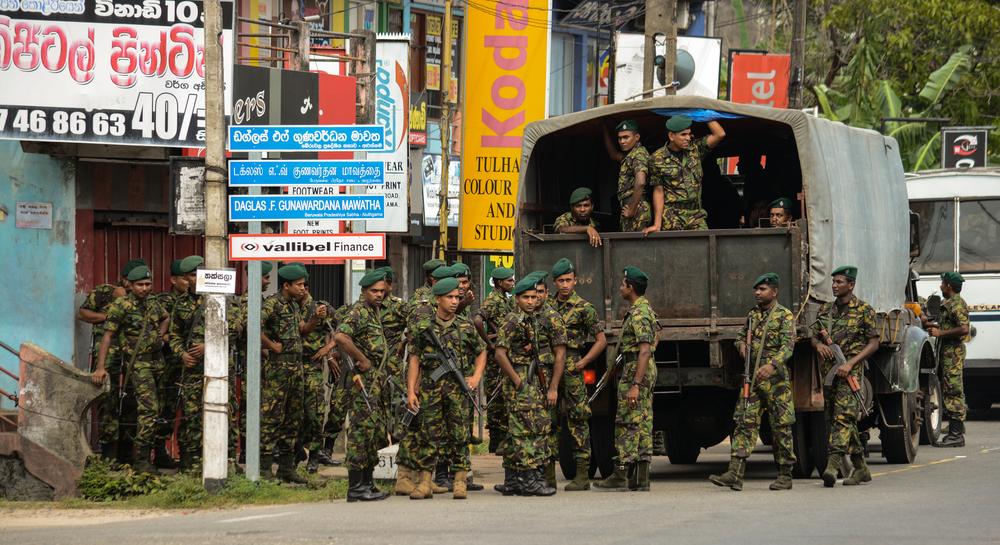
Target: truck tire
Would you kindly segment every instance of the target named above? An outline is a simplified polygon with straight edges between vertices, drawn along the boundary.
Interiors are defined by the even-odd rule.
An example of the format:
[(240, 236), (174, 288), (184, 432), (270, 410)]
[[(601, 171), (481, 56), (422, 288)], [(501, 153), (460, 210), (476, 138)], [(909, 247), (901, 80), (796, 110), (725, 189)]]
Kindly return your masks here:
[(919, 405), (915, 393), (896, 393), (880, 395), (878, 401), (886, 420), (890, 424), (902, 424), (898, 427), (887, 427), (883, 421), (879, 422), (883, 455), (889, 463), (902, 464), (912, 463), (915, 458), (920, 438), (920, 414)]
[(807, 417), (809, 429), (809, 450), (814, 462), (814, 466), (818, 475), (822, 474), (826, 468), (828, 458), (829, 432), (825, 411), (814, 411), (803, 414)]
[(589, 471), (589, 477), (594, 478), (600, 472), (601, 477), (608, 477), (613, 473), (615, 452), (614, 439), (614, 416), (603, 415), (601, 416), (592, 416), (590, 422), (591, 444), (591, 461)]
[(923, 418), (922, 432), (920, 438), (920, 445), (931, 445), (936, 444), (940, 436), (943, 423), (943, 396), (941, 384), (936, 374), (931, 373), (926, 375), (921, 395)]
[(674, 428), (665, 430), (665, 438), (667, 455), (671, 463), (675, 465), (682, 464), (693, 464), (697, 462), (701, 449), (699, 444), (693, 440), (691, 434), (686, 432), (684, 428), (678, 429)]

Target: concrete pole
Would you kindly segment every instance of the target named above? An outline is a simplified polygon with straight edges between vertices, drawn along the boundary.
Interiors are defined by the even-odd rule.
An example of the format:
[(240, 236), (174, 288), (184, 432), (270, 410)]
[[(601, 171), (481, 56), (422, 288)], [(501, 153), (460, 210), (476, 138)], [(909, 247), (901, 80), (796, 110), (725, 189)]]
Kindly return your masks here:
[[(228, 262), (226, 241), (227, 198), (225, 146), (226, 132), (224, 113), (222, 30), (222, 8), (219, 0), (206, 0), (204, 4), (205, 16), (205, 83), (206, 177), (205, 197), (206, 211), (205, 233), (206, 241), (206, 267), (210, 269), (224, 268)], [(203, 395), (203, 482), (207, 490), (216, 491), (224, 484), (227, 475), (228, 433), (228, 344), (225, 297), (221, 295), (206, 295), (205, 316), (204, 390)]]
[(443, 48), (440, 91), (442, 99), (442, 109), (440, 119), (440, 128), (442, 153), (440, 189), (439, 193), (440, 207), (439, 246), (438, 244), (439, 258), (444, 261), (448, 244), (448, 212), (450, 147), (451, 136), (450, 125), (450, 117), (451, 101), (450, 92), (452, 53), (451, 48), (451, 20), (452, 0), (445, 0), (445, 9), (442, 33), (442, 48)]
[[(667, 85), (674, 80), (674, 76), (676, 60), (676, 36), (675, 15), (677, 0), (646, 0), (645, 29), (643, 88), (643, 98), (648, 98), (653, 96), (650, 90), (660, 85), (654, 85), (655, 77), (655, 37), (660, 34), (665, 41), (665, 78)], [(668, 88), (665, 93), (674, 94), (673, 88)]]
[(791, 47), (791, 71), (788, 90), (789, 98), (789, 107), (795, 109), (801, 109), (804, 77), (805, 38), (808, 0), (795, 0), (793, 10), (793, 35)]
[[(260, 412), (261, 354), (260, 321), (262, 297), (261, 261), (249, 261), (248, 266), (248, 315), (246, 329), (247, 344), (246, 429), (246, 461), (245, 472), (247, 479), (258, 482), (260, 471)], [(248, 229), (249, 234), (261, 234), (261, 222), (249, 222)], [(264, 156), (260, 153), (250, 153), (250, 160), (261, 160)], [(256, 186), (249, 189), (251, 195), (260, 194), (261, 188)], [(270, 474), (270, 463), (266, 470)]]
[(706, 37), (715, 37), (715, 29), (717, 8), (717, 4), (716, 0), (707, 0), (704, 5), (706, 21)]

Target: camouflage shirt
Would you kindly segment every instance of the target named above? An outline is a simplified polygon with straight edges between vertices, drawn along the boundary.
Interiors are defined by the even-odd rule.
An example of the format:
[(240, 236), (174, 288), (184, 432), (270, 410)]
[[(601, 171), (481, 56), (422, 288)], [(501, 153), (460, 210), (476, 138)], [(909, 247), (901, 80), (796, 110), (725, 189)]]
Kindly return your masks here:
[[(794, 317), (790, 311), (775, 301), (772, 308), (764, 309), (755, 306), (748, 314), (748, 321), (753, 323), (750, 356), (751, 366), (755, 365), (759, 359), (759, 366), (763, 366), (769, 363), (775, 367), (777, 374), (783, 378), (788, 378), (787, 361), (791, 358), (796, 338)], [(739, 346), (745, 346), (748, 328), (745, 323), (738, 334)]]
[[(87, 296), (80, 308), (94, 312), (107, 314), (108, 308), (115, 299), (113, 292), (120, 286), (110, 284), (102, 284), (95, 287)], [(99, 342), (105, 330), (105, 323), (92, 324), (92, 332), (95, 342)]]
[(302, 337), (300, 331), (300, 312), (298, 303), (290, 298), (286, 298), (279, 292), (266, 298), (261, 309), (261, 330), (271, 341), (282, 343), (282, 355), (299, 354), (303, 351)]
[(664, 190), (664, 200), (667, 205), (674, 203), (681, 203), (700, 208), (703, 172), (702, 167), (702, 160), (709, 151), (707, 136), (693, 141), (687, 149), (676, 152), (670, 151), (666, 145), (654, 152), (650, 160), (650, 187), (662, 186)]
[[(943, 300), (940, 313), (939, 324), (942, 331), (970, 325), (969, 312), (967, 304), (957, 292), (950, 297)], [(967, 334), (965, 337), (951, 337), (941, 338), (941, 342), (949, 344), (959, 344), (971, 341), (971, 336)]]
[(479, 313), (488, 332), (493, 333), (497, 332), (502, 322), (506, 317), (515, 307), (511, 298), (495, 287), (485, 299), (479, 309)]
[(411, 296), (406, 302), (403, 308), (403, 313), (405, 321), (409, 323), (411, 319), (411, 315), (418, 306), (429, 303), (432, 299), (431, 286), (423, 285), (415, 290)]
[(657, 318), (647, 299), (643, 296), (636, 299), (632, 306), (628, 311), (623, 321), (619, 352), (629, 359), (638, 355), (640, 343), (649, 343), (654, 350), (657, 339)]
[(380, 314), (382, 324), (387, 343), (394, 351), (403, 341), (403, 333), (407, 325), (407, 321), (408, 311), (406, 307), (408, 303), (399, 297), (389, 293), (382, 303)]
[(531, 364), (532, 359), (539, 357), (537, 327), (534, 314), (527, 313), (516, 307), (513, 311), (507, 314), (498, 330), (496, 343), (496, 347), (506, 349), (508, 359), (513, 366), (527, 366)]
[(567, 212), (559, 216), (558, 216), (553, 225), (553, 229), (557, 234), (560, 228), (564, 227), (579, 226), (588, 226), (597, 229), (599, 224), (591, 217), (587, 223), (580, 223), (576, 221), (572, 213), (573, 212)]
[(117, 346), (123, 358), (131, 358), (135, 354), (141, 355), (156, 352), (162, 349), (163, 342), (158, 330), (161, 322), (169, 318), (169, 315), (162, 305), (152, 297), (140, 299), (131, 293), (117, 299), (107, 308), (107, 319), (104, 324), (105, 331), (112, 333), (112, 340)]
[(333, 307), (325, 301), (316, 301), (312, 299), (311, 295), (307, 295), (306, 299), (301, 303), (300, 308), (302, 321), (307, 321), (311, 319), (316, 312), (317, 307), (324, 304), (328, 309), (328, 313), (326, 318), (318, 323), (316, 327), (308, 333), (302, 334), (303, 356), (308, 358), (312, 356), (322, 348), (326, 343), (327, 336), (333, 326), (332, 320), (333, 316)]
[(545, 304), (537, 311), (533, 313), (538, 341), (538, 350), (540, 362), (548, 366), (552, 366), (555, 360), (554, 347), (559, 346), (565, 346), (567, 337), (566, 326), (561, 316), (549, 302), (548, 298)]
[(387, 343), (380, 317), (381, 309), (372, 306), (363, 301), (359, 301), (352, 305), (340, 322), (337, 329), (338, 333), (344, 333), (350, 337), (357, 348), (369, 359), (374, 368), (380, 368), (387, 353)]
[(842, 308), (836, 301), (824, 303), (820, 307), (816, 321), (812, 327), (812, 334), (818, 341), (823, 342), (824, 338), (820, 334), (821, 330), (826, 329), (827, 333), (831, 336), (834, 343), (839, 345), (848, 360), (863, 351), (869, 339), (878, 337), (874, 309), (867, 303), (852, 295), (851, 300)]
[(459, 357), (462, 373), (468, 377), (473, 371), (473, 361), (485, 348), (485, 344), (479, 336), (470, 320), (456, 315), (452, 320), (445, 322), (437, 318), (436, 314), (421, 313), (421, 316), (411, 325), (412, 339), (409, 344), (409, 353), (419, 355), (421, 368), (427, 370), (434, 370), (441, 364), (436, 356), (436, 350), (431, 342), (424, 334), (428, 329), (432, 329), (441, 343), (447, 348), (451, 348)]
[[(622, 160), (619, 172), (617, 197), (623, 207), (633, 195), (636, 176), (641, 172), (648, 174), (649, 153), (641, 143), (636, 143), (632, 150), (630, 150)], [(645, 196), (644, 194), (640, 200), (644, 200)]]
[(177, 298), (171, 316), (169, 343), (172, 352), (178, 356), (193, 346), (204, 342), (205, 327), (204, 322), (204, 309), (203, 296), (189, 293)]
[(565, 324), (567, 332), (567, 349), (581, 351), (588, 340), (595, 337), (601, 331), (601, 327), (597, 312), (594, 306), (574, 292), (564, 302), (556, 298), (555, 305)]

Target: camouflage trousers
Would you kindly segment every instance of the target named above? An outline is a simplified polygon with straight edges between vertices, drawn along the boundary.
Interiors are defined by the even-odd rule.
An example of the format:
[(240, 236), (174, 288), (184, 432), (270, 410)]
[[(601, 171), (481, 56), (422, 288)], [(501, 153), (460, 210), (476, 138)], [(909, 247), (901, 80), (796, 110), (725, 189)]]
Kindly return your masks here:
[(176, 414), (177, 404), (180, 388), (180, 377), (183, 364), (181, 358), (166, 354), (170, 350), (164, 349), (164, 366), (157, 383), (159, 395), (160, 411), (159, 424), (157, 428), (156, 439), (157, 443), (166, 443), (172, 435)]
[[(639, 201), (636, 213), (630, 219), (620, 215), (621, 232), (630, 232), (641, 231), (650, 225), (652, 221), (652, 215), (649, 203), (644, 199)], [(626, 203), (622, 202), (623, 208)]]
[(551, 426), (551, 416), (545, 405), (545, 398), (535, 376), (529, 383), (526, 377), (528, 366), (515, 365), (515, 369), (522, 378), (522, 386), (517, 390), (508, 379), (504, 384), (509, 410), (508, 425), (509, 435), (503, 446), (504, 467), (518, 471), (538, 468), (548, 463), (551, 457), (549, 446), (549, 441)]
[(323, 430), (324, 440), (334, 441), (343, 429), (347, 411), (348, 391), (349, 386), (345, 386), (338, 380), (330, 395), (328, 410), (326, 419)]
[(434, 382), (426, 372), (422, 378), (419, 395), (420, 401), (421, 438), (416, 452), (412, 454), (416, 465), (414, 469), (425, 471), (433, 471), (437, 461), (447, 462), (452, 472), (471, 470), (470, 454), (467, 448), (471, 423), (471, 417), (469, 403), (462, 389), (453, 377), (446, 377)]
[(421, 412), (414, 418), (413, 422), (409, 428), (402, 429), (399, 435), (399, 447), (396, 460), (397, 465), (412, 469), (416, 469), (419, 463), (418, 458), (419, 453), (424, 449), (423, 444), (426, 439), (421, 422), (423, 418), (423, 408), (421, 408)]
[(618, 405), (615, 423), (615, 442), (618, 463), (623, 465), (643, 461), (650, 461), (652, 454), (652, 387), (656, 380), (657, 370), (651, 359), (639, 388), (638, 402), (634, 406), (630, 406), (627, 399), (628, 392), (632, 385), (638, 362), (634, 359), (625, 363), (617, 388), (617, 401)]
[(148, 457), (148, 449), (152, 447), (156, 441), (161, 424), (161, 416), (160, 393), (158, 387), (158, 381), (162, 380), (165, 365), (160, 351), (149, 354), (141, 354), (135, 359), (130, 379), (134, 392), (137, 410), (137, 430), (135, 442), (140, 451), (140, 456), (144, 452)]
[(304, 373), (300, 352), (284, 354), (271, 354), (262, 369), (261, 406), (260, 454), (264, 464), (268, 464), (273, 456), (293, 453), (304, 419)]
[(745, 409), (742, 399), (738, 399), (734, 415), (735, 428), (731, 439), (732, 456), (745, 459), (750, 456), (758, 440), (762, 411), (767, 411), (773, 436), (773, 456), (777, 466), (793, 466), (796, 460), (793, 448), (792, 427), (795, 421), (795, 412), (790, 381), (776, 374), (769, 379), (755, 382)]
[(182, 453), (188, 453), (192, 460), (200, 460), (202, 449), (202, 414), (204, 387), (203, 362), (199, 362), (193, 367), (186, 367), (182, 370), (181, 385), (182, 415), (178, 435), (179, 446)]
[(941, 344), (940, 357), (942, 364), (942, 374), (941, 381), (944, 409), (948, 418), (965, 421), (967, 412), (964, 393), (963, 372), (966, 353), (965, 343)]
[[(502, 444), (506, 441), (509, 415), (508, 417), (506, 386), (509, 381), (504, 377), (499, 365), (493, 357), (491, 352), (485, 372), (484, 385), (487, 401), (499, 387), (502, 391), (494, 397), (487, 412), (487, 428), (490, 432), (491, 443)], [(494, 453), (499, 456), (504, 455), (498, 450)]]
[(690, 209), (673, 206), (675, 203), (666, 202), (663, 209), (661, 229), (665, 231), (686, 230), (704, 230), (708, 229), (707, 222), (707, 213), (703, 208)]
[(347, 450), (345, 464), (349, 470), (363, 470), (374, 467), (378, 464), (378, 450), (387, 445), (387, 434), (385, 429), (384, 412), (381, 401), (382, 381), (381, 370), (371, 369), (361, 375), (361, 380), (369, 395), (371, 407), (366, 404), (362, 391), (359, 387), (352, 385), (348, 392), (349, 423), (347, 433)]
[(323, 430), (324, 420), (329, 406), (326, 400), (325, 377), (324, 362), (320, 361), (314, 361), (304, 354), (302, 359), (304, 372), (304, 395), (303, 399), (304, 413), (304, 420), (301, 432), (300, 443), (311, 453), (318, 451), (323, 445)]
[[(121, 374), (121, 367), (116, 350), (112, 348), (108, 352), (106, 358), (106, 367), (109, 377), (110, 391), (97, 406), (97, 414), (96, 418), (99, 422), (99, 442), (106, 444), (112, 444), (118, 442), (121, 435), (129, 430), (134, 437), (135, 405), (131, 385), (126, 385), (126, 395), (123, 403), (121, 403), (121, 382), (123, 378)], [(96, 337), (91, 356), (91, 372), (96, 369), (100, 339)], [(123, 414), (119, 419), (120, 409)]]
[[(857, 426), (859, 409), (856, 401), (846, 380), (839, 378), (835, 379), (832, 387), (824, 387), (825, 414), (829, 429), (828, 453), (844, 455), (854, 454), (863, 452)], [(861, 377), (860, 370), (863, 366), (859, 365), (852, 372), (860, 381)], [(826, 368), (824, 375), (830, 371)]]
[(575, 367), (576, 358), (567, 354), (566, 368), (560, 383), (560, 393), (562, 405), (565, 411), (567, 431), (572, 439), (573, 456), (580, 468), (589, 465), (591, 455), (589, 425), (591, 414), (591, 408), (587, 402), (588, 396), (582, 370), (578, 371)]

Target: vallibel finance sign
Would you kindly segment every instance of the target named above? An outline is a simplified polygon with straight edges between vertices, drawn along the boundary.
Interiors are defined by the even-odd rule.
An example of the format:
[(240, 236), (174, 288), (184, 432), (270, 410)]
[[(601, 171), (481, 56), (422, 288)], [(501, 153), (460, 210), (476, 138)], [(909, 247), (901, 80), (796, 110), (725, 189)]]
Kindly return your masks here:
[(275, 259), (284, 261), (297, 260), (307, 261), (312, 260), (345, 259), (384, 259), (386, 254), (385, 249), (385, 234), (364, 233), (360, 234), (349, 233), (343, 234), (251, 235), (234, 234), (229, 236), (230, 261), (270, 260)]

